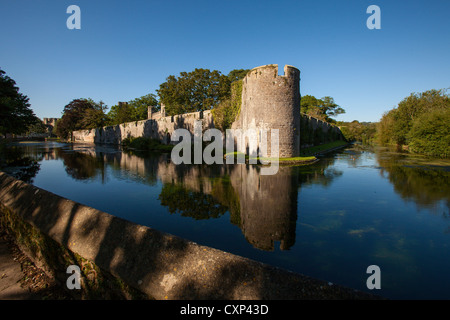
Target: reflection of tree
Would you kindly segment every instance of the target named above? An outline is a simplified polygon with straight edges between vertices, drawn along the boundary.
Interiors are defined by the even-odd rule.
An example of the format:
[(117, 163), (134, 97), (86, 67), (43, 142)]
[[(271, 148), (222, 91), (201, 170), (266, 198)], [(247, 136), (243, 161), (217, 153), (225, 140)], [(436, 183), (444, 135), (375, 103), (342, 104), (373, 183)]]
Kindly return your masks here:
[(58, 153), (58, 157), (62, 158), (64, 163), (65, 169), (68, 174), (75, 179), (80, 180), (85, 180), (95, 178), (99, 173), (103, 174), (105, 165), (104, 161), (102, 157), (95, 157), (88, 154), (77, 152), (66, 152), (62, 151)]
[(191, 217), (197, 220), (213, 218), (217, 218), (222, 215), (227, 211), (227, 208), (219, 203), (210, 195), (200, 192), (190, 191), (181, 185), (173, 183), (165, 183), (159, 196), (159, 200), (161, 201), (161, 205), (168, 207), (170, 213), (179, 213), (183, 216), (187, 217)]
[(10, 146), (0, 145), (0, 169), (4, 171), (14, 177), (27, 183), (32, 183), (34, 178), (40, 169), (40, 164), (38, 160), (42, 158), (42, 154), (38, 155), (30, 156), (26, 156), (23, 148), (16, 146)]
[(245, 165), (201, 166), (175, 165), (169, 162), (161, 161), (158, 166), (158, 171), (164, 183), (160, 196), (161, 205), (168, 207), (171, 213), (177, 213), (197, 219), (217, 218), (227, 211), (230, 213), (230, 222), (240, 228), (248, 242), (258, 249), (267, 250), (273, 250), (275, 241), (279, 241), (281, 250), (286, 250), (294, 245), (297, 216), (297, 210), (298, 190), (300, 183), (329, 185), (333, 179), (341, 175), (342, 171), (327, 169), (333, 163), (333, 159), (324, 158), (321, 162), (312, 166), (290, 167), (280, 167), (278, 173), (274, 175), (261, 175), (258, 166)]
[(343, 172), (334, 168), (328, 168), (334, 164), (335, 158), (328, 157), (320, 160), (320, 161), (308, 166), (300, 166), (293, 168), (298, 172), (298, 176), (299, 186), (304, 185), (319, 184), (323, 186), (329, 186), (334, 179), (342, 175)]
[(413, 165), (408, 165), (405, 161), (405, 156), (401, 155), (392, 155), (384, 154), (377, 154), (378, 162), (382, 167), (381, 174), (388, 173), (388, 179), (393, 185), (395, 190), (403, 199), (412, 200), (419, 206), (428, 207), (433, 205), (442, 200), (446, 201), (448, 207), (450, 203), (450, 172), (448, 167), (444, 167), (427, 165), (423, 166)]
[[(289, 249), (295, 242), (295, 233), (297, 217), (298, 188), (303, 184), (319, 184), (327, 186), (337, 177), (343, 175), (341, 171), (331, 168), (335, 158), (325, 157), (315, 165), (294, 167), (280, 167), (278, 173), (272, 176), (261, 176), (259, 166), (245, 165), (174, 165), (168, 156), (149, 154), (144, 157), (125, 153), (103, 146), (71, 145), (56, 145), (42, 144), (38, 146), (21, 146), (17, 149), (8, 149), (10, 157), (20, 161), (31, 161), (38, 158), (59, 159), (63, 161), (66, 171), (73, 179), (86, 180), (101, 176), (103, 182), (107, 179), (106, 173), (113, 175), (115, 179), (125, 179), (140, 183), (154, 185), (159, 180), (164, 183), (159, 197), (162, 206), (166, 206), (170, 212), (197, 219), (211, 219), (220, 217), (228, 211), (230, 215), (230, 222), (239, 227), (249, 243), (262, 250), (273, 250), (276, 242), (280, 242), (280, 248), (284, 250)], [(35, 166), (30, 162), (25, 163), (28, 176), (33, 178), (39, 168), (39, 163), (35, 161)], [(27, 179), (26, 173), (21, 179)]]

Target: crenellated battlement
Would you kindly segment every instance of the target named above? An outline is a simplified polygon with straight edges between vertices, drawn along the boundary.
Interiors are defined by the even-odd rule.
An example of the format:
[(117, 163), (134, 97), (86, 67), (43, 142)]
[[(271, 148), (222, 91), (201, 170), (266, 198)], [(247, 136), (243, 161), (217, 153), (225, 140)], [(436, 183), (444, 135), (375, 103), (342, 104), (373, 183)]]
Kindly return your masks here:
[(284, 75), (279, 75), (278, 72), (279, 68), (277, 64), (269, 64), (262, 66), (256, 67), (250, 70), (247, 74), (246, 78), (249, 79), (251, 78), (256, 79), (266, 78), (268, 80), (273, 80), (281, 77), (283, 78), (295, 80), (299, 79), (300, 74), (300, 70), (290, 65), (284, 65)]

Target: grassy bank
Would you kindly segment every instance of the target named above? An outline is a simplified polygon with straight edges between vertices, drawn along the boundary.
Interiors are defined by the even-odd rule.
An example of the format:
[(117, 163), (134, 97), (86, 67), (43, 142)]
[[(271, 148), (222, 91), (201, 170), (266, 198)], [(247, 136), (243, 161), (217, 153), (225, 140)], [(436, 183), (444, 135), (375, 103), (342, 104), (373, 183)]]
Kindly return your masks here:
[[(339, 140), (333, 142), (312, 147), (308, 148), (302, 149), (300, 153), (301, 155), (297, 157), (280, 158), (278, 160), (280, 164), (308, 164), (317, 161), (316, 155), (328, 152), (347, 145), (348, 143), (344, 141)], [(258, 162), (265, 161), (272, 162), (276, 158), (266, 157), (250, 157), (243, 153), (234, 151), (236, 152), (225, 153), (224, 158), (232, 156), (236, 158), (240, 155), (244, 155), (247, 163), (250, 160), (257, 160)]]
[(173, 149), (173, 145), (166, 145), (155, 139), (148, 138), (144, 137), (130, 137), (122, 140), (122, 146), (125, 150), (142, 151), (148, 151), (169, 152)]
[(342, 147), (348, 144), (346, 141), (338, 140), (332, 142), (312, 147), (302, 149), (300, 153), (303, 157), (309, 156), (313, 156), (331, 151), (332, 150)]

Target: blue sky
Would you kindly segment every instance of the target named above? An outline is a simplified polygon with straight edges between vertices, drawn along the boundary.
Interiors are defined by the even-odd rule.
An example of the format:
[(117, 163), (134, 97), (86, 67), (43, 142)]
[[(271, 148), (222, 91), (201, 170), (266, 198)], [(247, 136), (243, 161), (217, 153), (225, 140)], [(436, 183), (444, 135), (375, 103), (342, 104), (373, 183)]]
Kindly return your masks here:
[[(231, 69), (250, 68), (268, 64), (293, 65), (301, 70), (300, 90), (302, 95), (310, 94), (317, 97), (330, 96), (347, 112), (337, 120), (378, 121), (384, 112), (394, 107), (410, 93), (450, 87), (450, 0), (408, 1), (393, 0), (291, 1), (234, 0), (210, 1), (112, 1), (93, 0), (87, 1), (50, 1), (0, 0), (0, 68), (16, 81), (22, 93), (27, 94), (37, 117), (60, 117), (64, 106), (76, 98), (90, 98), (103, 101), (110, 107), (120, 101), (127, 101), (155, 91), (168, 76), (199, 68), (218, 70), (226, 75)], [(366, 27), (367, 7), (374, 4), (381, 8), (381, 30), (370, 30)], [(66, 26), (68, 5), (78, 5), (81, 10), (81, 30), (69, 30)]]

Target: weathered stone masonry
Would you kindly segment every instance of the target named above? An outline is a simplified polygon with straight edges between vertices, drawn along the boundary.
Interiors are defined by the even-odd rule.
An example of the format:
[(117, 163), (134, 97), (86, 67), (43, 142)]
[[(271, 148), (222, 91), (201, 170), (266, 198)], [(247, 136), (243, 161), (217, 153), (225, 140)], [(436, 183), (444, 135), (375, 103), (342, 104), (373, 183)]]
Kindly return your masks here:
[[(279, 129), (279, 157), (283, 158), (300, 156), (300, 145), (318, 144), (328, 142), (324, 137), (341, 135), (339, 128), (317, 119), (306, 116), (300, 114), (300, 71), (296, 68), (288, 65), (284, 66), (284, 75), (278, 75), (278, 65), (272, 64), (251, 69), (243, 80), (240, 114), (232, 125), (232, 129), (253, 129), (256, 134), (252, 137), (245, 137), (241, 144), (237, 144), (239, 151), (255, 155), (260, 146), (263, 137), (262, 130)], [(166, 116), (164, 104), (159, 112), (155, 112), (149, 107), (147, 120), (138, 121), (88, 130), (73, 131), (72, 140), (76, 142), (119, 144), (127, 137), (147, 137), (156, 139), (165, 144), (170, 143), (172, 134), (176, 129), (183, 128), (189, 130), (193, 136), (195, 123), (201, 123), (203, 131), (214, 127), (214, 120), (211, 110), (171, 116)], [(267, 156), (271, 155), (270, 131), (267, 131)], [(301, 122), (307, 127), (301, 130)], [(302, 138), (301, 133), (308, 133)]]
[[(286, 65), (284, 68), (284, 75), (278, 76), (278, 66), (275, 64), (255, 68), (250, 71), (243, 80), (242, 101), (241, 113), (231, 128), (244, 129), (254, 129), (257, 133), (256, 139), (259, 141), (255, 144), (258, 148), (260, 144), (260, 130), (279, 129), (279, 157), (295, 157), (300, 155), (300, 91), (299, 87), (300, 77), (300, 71), (296, 68)], [(267, 153), (270, 157), (271, 153), (270, 133), (267, 137), (268, 145)], [(242, 152), (247, 150), (249, 146), (245, 145), (245, 150), (238, 150)]]
[(101, 143), (110, 144), (120, 144), (125, 139), (131, 137), (147, 137), (159, 140), (166, 144), (170, 143), (171, 136), (176, 129), (183, 128), (188, 130), (193, 134), (196, 122), (202, 123), (202, 131), (214, 127), (211, 111), (203, 111), (171, 116), (162, 116), (160, 112), (153, 114), (149, 112), (152, 117), (151, 119), (144, 120), (125, 123), (113, 126), (109, 126), (93, 129), (74, 131), (72, 134), (72, 140), (75, 142)]

